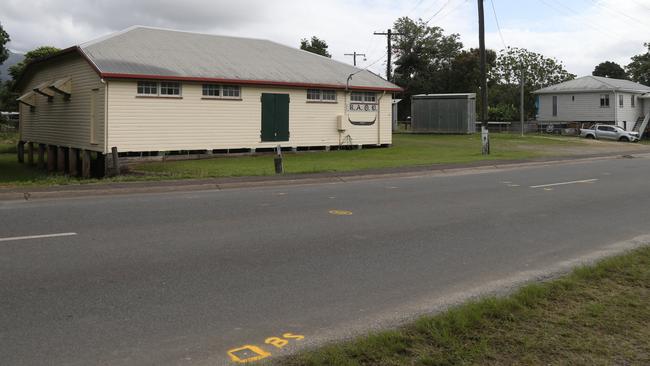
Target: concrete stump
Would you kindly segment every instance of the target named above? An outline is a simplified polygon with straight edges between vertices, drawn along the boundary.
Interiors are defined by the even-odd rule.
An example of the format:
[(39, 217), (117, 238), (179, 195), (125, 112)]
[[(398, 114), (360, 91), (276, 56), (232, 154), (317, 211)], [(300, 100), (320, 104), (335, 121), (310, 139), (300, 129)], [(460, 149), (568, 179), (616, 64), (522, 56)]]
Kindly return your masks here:
[(68, 174), (71, 176), (78, 176), (79, 172), (78, 171), (78, 160), (79, 150), (75, 148), (69, 148), (68, 153)]
[(28, 147), (27, 152), (28, 150), (28, 164), (30, 165), (34, 165), (34, 144), (33, 142), (29, 142), (27, 145)]
[(37, 167), (40, 169), (45, 169), (45, 145), (43, 144), (39, 144), (38, 147), (38, 154)]
[(25, 142), (23, 141), (19, 141), (17, 144), (17, 159), (19, 163), (24, 163), (24, 148)]
[(90, 178), (91, 174), (91, 158), (90, 151), (88, 150), (82, 150), (81, 154), (82, 154), (81, 158), (82, 166), (82, 177), (85, 178)]
[(55, 171), (56, 167), (57, 160), (56, 157), (56, 146), (52, 145), (47, 145), (47, 172), (51, 172)]
[(57, 159), (57, 171), (64, 173), (66, 172), (65, 162), (66, 158), (66, 152), (64, 147), (59, 146), (58, 148), (57, 146), (57, 155), (56, 153)]

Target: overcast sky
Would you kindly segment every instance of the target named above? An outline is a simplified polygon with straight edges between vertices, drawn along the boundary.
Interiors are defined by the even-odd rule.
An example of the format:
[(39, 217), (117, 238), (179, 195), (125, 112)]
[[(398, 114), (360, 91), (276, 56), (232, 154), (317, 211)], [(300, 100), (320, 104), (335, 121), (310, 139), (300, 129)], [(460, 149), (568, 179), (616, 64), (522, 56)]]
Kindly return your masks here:
[[(0, 5), (0, 22), (11, 37), (10, 50), (24, 52), (41, 45), (51, 45), (64, 48), (137, 24), (218, 34), (263, 38), (297, 47), (300, 39), (315, 35), (327, 41), (333, 58), (352, 63), (352, 59), (342, 54), (355, 51), (367, 54), (367, 61), (358, 60), (359, 66), (364, 67), (377, 61), (370, 69), (384, 75), (386, 37), (374, 36), (373, 31), (384, 31), (399, 17), (408, 15), (413, 18), (431, 19), (430, 24), (442, 27), (446, 33), (459, 33), (466, 48), (478, 46), (476, 0), (470, 0), (328, 0), (324, 1), (290, 0), (241, 0), (235, 1), (209, 0), (33, 0), (1, 0)], [(609, 59), (623, 65), (629, 63), (630, 56), (643, 52), (643, 42), (650, 42), (650, 0), (493, 0), (502, 36), (498, 33), (491, 1), (485, 0), (487, 47), (500, 50), (505, 45), (526, 48), (561, 60), (569, 71), (580, 76), (590, 74), (596, 64)]]

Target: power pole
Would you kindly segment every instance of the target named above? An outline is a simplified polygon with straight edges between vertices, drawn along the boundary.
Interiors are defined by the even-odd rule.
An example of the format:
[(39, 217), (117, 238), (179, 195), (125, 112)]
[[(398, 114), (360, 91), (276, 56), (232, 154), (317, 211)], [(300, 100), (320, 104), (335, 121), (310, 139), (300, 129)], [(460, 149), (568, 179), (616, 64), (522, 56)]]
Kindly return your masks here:
[(522, 138), (524, 135), (524, 93), (525, 77), (525, 73), (523, 63), (521, 64), (520, 85), (520, 111), (521, 133)]
[(353, 65), (356, 66), (357, 64), (356, 60), (357, 56), (363, 56), (365, 59), (366, 55), (366, 54), (357, 53), (355, 50), (353, 53), (347, 53), (343, 55), (348, 56), (352, 56), (353, 58)]
[(483, 0), (478, 0), (479, 33), (480, 63), (481, 85), (481, 109), (480, 113), (481, 117), (481, 129), (482, 151), (482, 155), (489, 155), (490, 151), (489, 134), (487, 116), (487, 111), (488, 107), (487, 102), (487, 86), (486, 63), (485, 35), (484, 22), (484, 15)]
[(387, 80), (391, 82), (391, 74), (392, 68), (391, 69), (392, 62), (391, 64), (392, 54), (392, 36), (400, 35), (404, 35), (402, 33), (398, 33), (394, 32), (390, 29), (388, 29), (387, 32), (374, 32), (374, 35), (378, 35), (387, 36), (387, 68), (386, 72)]

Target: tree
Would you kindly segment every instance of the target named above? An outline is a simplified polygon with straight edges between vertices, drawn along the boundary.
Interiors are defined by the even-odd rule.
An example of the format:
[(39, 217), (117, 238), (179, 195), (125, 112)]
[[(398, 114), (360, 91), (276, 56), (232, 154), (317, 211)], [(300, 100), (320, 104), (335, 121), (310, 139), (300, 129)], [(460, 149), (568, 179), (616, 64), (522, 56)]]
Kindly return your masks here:
[(393, 44), (393, 53), (395, 57), (395, 68), (393, 78), (394, 82), (404, 88), (403, 101), (400, 110), (400, 118), (404, 118), (409, 112), (410, 97), (415, 94), (424, 93), (437, 93), (449, 91), (452, 83), (452, 76), (451, 71), (453, 62), (460, 53), (463, 45), (459, 40), (459, 34), (445, 35), (442, 28), (428, 25), (420, 19), (416, 21), (405, 16), (396, 20), (394, 24), (395, 32), (402, 34), (396, 38)]
[(18, 96), (14, 91), (15, 82), (21, 77), (27, 64), (33, 61), (59, 52), (59, 48), (48, 46), (42, 46), (26, 53), (24, 59), (20, 62), (14, 65), (9, 68), (9, 73), (12, 77), (12, 79), (0, 85), (0, 110), (14, 111), (18, 109), (16, 99)]
[(626, 66), (627, 71), (632, 80), (639, 83), (650, 86), (650, 42), (644, 43), (644, 47), (648, 49), (646, 53), (637, 55), (632, 57), (632, 62)]
[(38, 59), (52, 55), (60, 51), (60, 49), (55, 47), (49, 46), (42, 46), (37, 48), (26, 53), (24, 59), (19, 63), (9, 68), (9, 73), (12, 77), (14, 81), (18, 80), (22, 75), (26, 66), (31, 62)]
[(596, 66), (592, 74), (594, 76), (598, 76), (619, 79), (626, 79), (628, 78), (627, 74), (623, 68), (618, 64), (614, 62), (609, 61), (605, 61)]
[(526, 80), (526, 86), (533, 88), (541, 88), (569, 80), (574, 79), (576, 75), (569, 73), (564, 67), (561, 62), (553, 58), (548, 58), (538, 53), (532, 52), (522, 48), (510, 47), (500, 51), (497, 58), (496, 65), (491, 75), (498, 83), (510, 85), (519, 83), (522, 67), (524, 71)]
[(305, 38), (301, 40), (300, 45), (300, 49), (330, 58), (331, 58), (331, 54), (328, 51), (328, 44), (324, 41), (315, 36), (312, 36), (311, 41)]
[(0, 64), (1, 64), (9, 57), (8, 50), (5, 45), (10, 41), (10, 38), (8, 34), (3, 28), (1, 24), (0, 25)]
[(488, 89), (490, 104), (495, 107), (501, 105), (503, 110), (507, 110), (509, 105), (516, 106), (517, 116), (519, 113), (521, 72), (524, 71), (525, 78), (524, 89), (524, 109), (528, 117), (533, 117), (535, 108), (535, 99), (531, 92), (537, 89), (573, 79), (575, 75), (568, 72), (564, 67), (561, 62), (553, 58), (549, 58), (537, 53), (521, 48), (513, 48), (509, 47), (500, 51), (496, 61), (496, 65), (492, 70), (490, 77), (494, 86)]

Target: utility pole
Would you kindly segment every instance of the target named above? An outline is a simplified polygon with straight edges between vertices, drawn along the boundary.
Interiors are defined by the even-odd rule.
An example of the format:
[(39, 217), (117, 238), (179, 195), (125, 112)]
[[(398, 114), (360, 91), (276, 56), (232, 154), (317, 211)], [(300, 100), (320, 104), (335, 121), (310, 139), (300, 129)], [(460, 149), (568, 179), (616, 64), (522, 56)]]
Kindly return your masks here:
[(482, 151), (482, 155), (489, 155), (490, 153), (489, 133), (488, 129), (487, 112), (488, 107), (487, 102), (487, 86), (486, 63), (485, 35), (484, 22), (484, 15), (483, 0), (478, 0), (479, 33), (480, 63), (481, 85), (481, 109), (480, 113), (481, 117), (481, 129)]
[(404, 35), (402, 33), (398, 33), (394, 32), (390, 29), (388, 29), (387, 32), (374, 32), (374, 35), (379, 35), (386, 36), (387, 38), (387, 64), (386, 77), (388, 81), (391, 81), (391, 73), (392, 67), (391, 69), (392, 62), (391, 64), (392, 54), (392, 36), (400, 35)]
[(524, 135), (524, 93), (525, 77), (525, 73), (523, 63), (521, 64), (520, 81), (520, 111), (521, 133), (522, 138)]
[(353, 65), (356, 66), (357, 66), (357, 61), (356, 63), (357, 56), (363, 56), (365, 61), (366, 54), (357, 53), (355, 50), (353, 53), (347, 53), (343, 55), (348, 56), (352, 56), (353, 58)]

